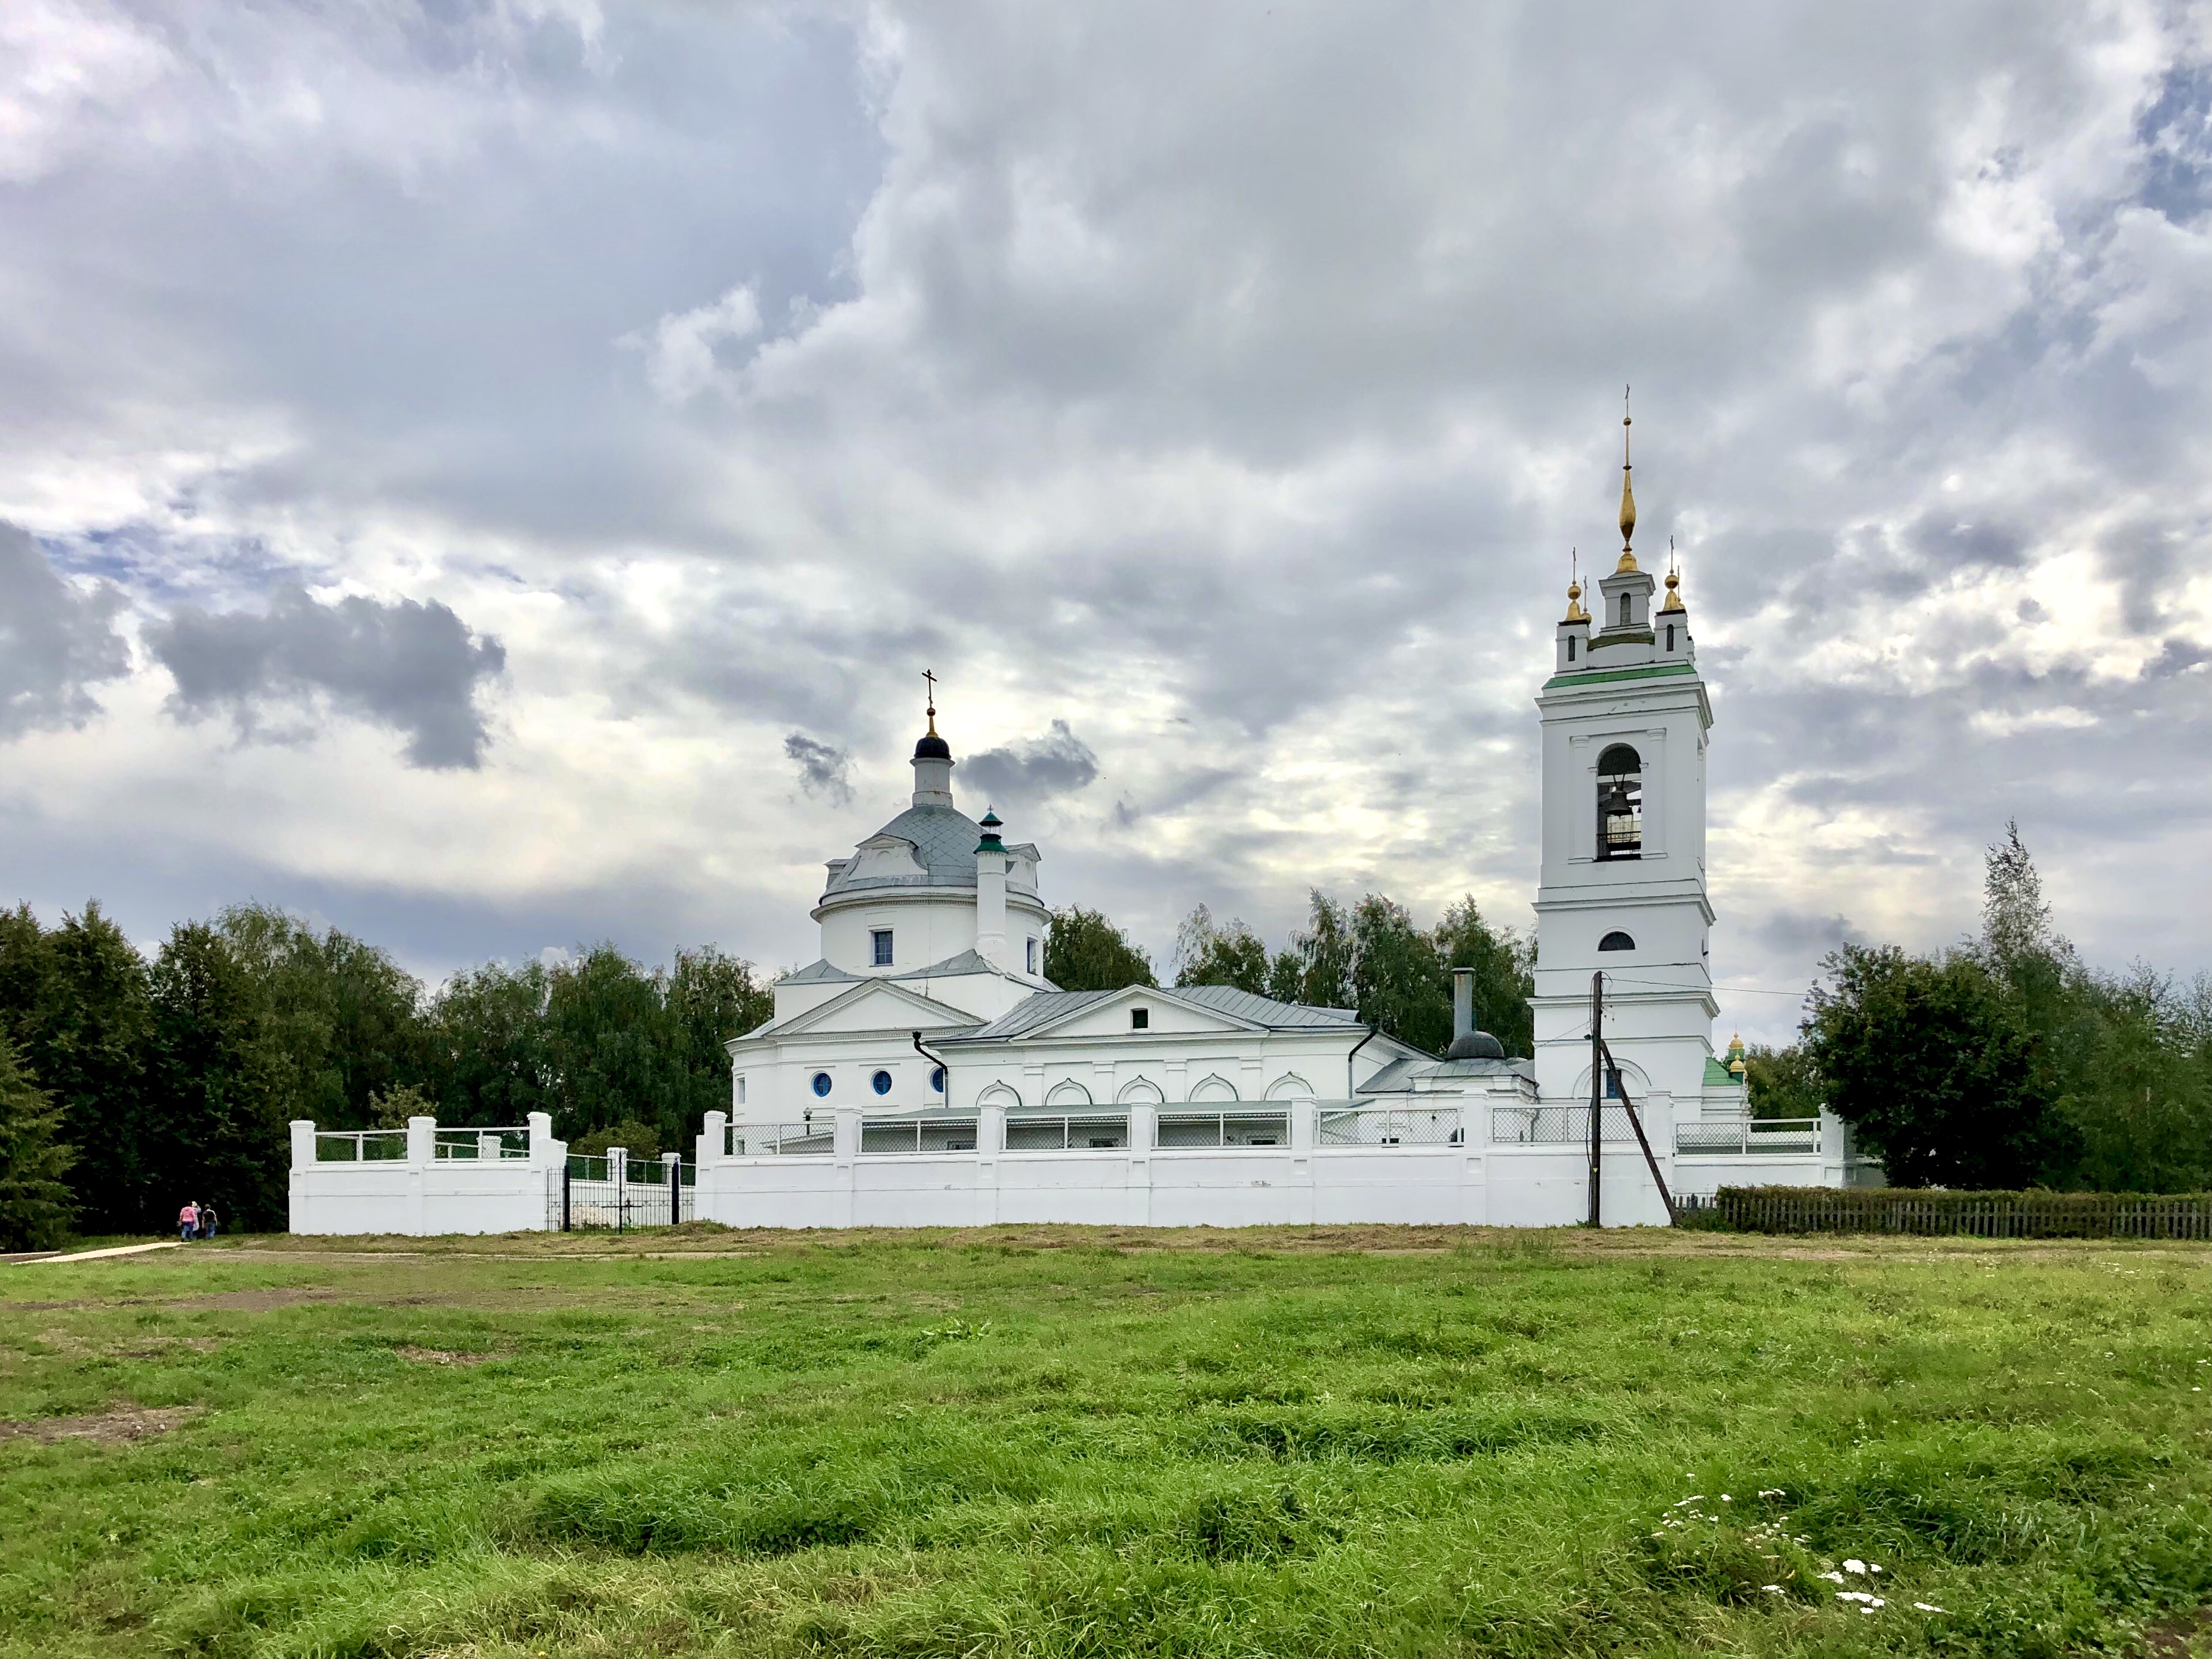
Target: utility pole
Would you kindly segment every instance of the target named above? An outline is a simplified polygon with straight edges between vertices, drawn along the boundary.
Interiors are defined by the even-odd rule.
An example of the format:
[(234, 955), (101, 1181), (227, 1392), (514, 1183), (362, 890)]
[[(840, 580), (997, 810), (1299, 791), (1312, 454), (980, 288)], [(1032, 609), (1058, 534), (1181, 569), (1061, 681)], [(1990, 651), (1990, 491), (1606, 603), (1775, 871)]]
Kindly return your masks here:
[(1590, 1010), (1591, 1057), (1591, 1096), (1589, 1110), (1588, 1158), (1589, 1224), (1593, 1229), (1601, 1225), (1601, 1119), (1606, 1054), (1602, 1038), (1602, 972), (1593, 974)]

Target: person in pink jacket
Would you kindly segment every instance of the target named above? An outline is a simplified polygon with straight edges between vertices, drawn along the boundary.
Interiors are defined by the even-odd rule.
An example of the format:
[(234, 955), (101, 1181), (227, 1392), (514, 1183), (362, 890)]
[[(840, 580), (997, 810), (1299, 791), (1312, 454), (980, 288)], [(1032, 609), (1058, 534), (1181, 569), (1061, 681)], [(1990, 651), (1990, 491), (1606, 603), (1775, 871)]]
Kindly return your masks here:
[(188, 1242), (196, 1237), (199, 1224), (199, 1212), (196, 1201), (188, 1201), (179, 1212), (178, 1221), (180, 1242)]

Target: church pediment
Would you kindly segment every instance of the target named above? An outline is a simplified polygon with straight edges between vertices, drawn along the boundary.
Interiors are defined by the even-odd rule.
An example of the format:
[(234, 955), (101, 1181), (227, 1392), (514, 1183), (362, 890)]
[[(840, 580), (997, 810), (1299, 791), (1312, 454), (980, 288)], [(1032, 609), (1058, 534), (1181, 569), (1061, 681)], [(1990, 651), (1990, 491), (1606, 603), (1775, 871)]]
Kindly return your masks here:
[(872, 978), (765, 1033), (777, 1038), (921, 1030), (969, 1029), (978, 1024), (977, 1016), (911, 990), (892, 981)]

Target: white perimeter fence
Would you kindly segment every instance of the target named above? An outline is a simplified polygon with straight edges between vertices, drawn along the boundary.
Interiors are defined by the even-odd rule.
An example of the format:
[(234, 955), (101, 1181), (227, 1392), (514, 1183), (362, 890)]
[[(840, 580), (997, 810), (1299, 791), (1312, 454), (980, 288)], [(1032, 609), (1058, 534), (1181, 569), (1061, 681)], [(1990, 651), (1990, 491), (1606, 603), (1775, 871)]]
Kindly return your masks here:
[[(613, 1148), (604, 1158), (572, 1158), (541, 1113), (520, 1128), (442, 1128), (425, 1116), (402, 1130), (325, 1131), (305, 1121), (292, 1124), (292, 1231), (306, 1233), (464, 1233), (665, 1225), (697, 1218), (743, 1227), (961, 1226), (1032, 1220), (1140, 1225), (1328, 1224), (1376, 1222), (1558, 1226), (1585, 1219), (1589, 1209), (1589, 1115), (1587, 1106), (1412, 1097), (1401, 1100), (1143, 1105), (1063, 1114), (981, 1109), (887, 1115), (842, 1107), (791, 1122), (737, 1122), (709, 1112), (692, 1162), (673, 1153), (647, 1165)], [(1677, 1197), (1708, 1195), (1723, 1185), (1879, 1185), (1879, 1171), (1858, 1159), (1840, 1121), (1703, 1118), (1660, 1096), (1638, 1107), (1656, 1159)], [(1665, 1212), (1624, 1109), (1613, 1103), (1601, 1115), (1599, 1151), (1601, 1218), (1616, 1224), (1663, 1223)]]

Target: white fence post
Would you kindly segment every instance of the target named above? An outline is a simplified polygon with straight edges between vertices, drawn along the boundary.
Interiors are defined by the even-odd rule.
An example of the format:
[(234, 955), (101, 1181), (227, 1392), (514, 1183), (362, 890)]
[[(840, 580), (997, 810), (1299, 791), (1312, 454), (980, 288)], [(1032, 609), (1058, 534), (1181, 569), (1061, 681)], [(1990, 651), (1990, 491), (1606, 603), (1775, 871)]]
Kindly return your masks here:
[(526, 1117), (530, 1161), (534, 1166), (558, 1165), (565, 1159), (565, 1146), (553, 1139), (551, 1133), (552, 1121), (550, 1114), (543, 1111), (529, 1113)]
[(310, 1120), (292, 1120), (289, 1124), (291, 1158), (291, 1166), (295, 1170), (312, 1168), (317, 1160), (314, 1122)]
[(1290, 1145), (1294, 1152), (1311, 1152), (1316, 1145), (1318, 1104), (1316, 1100), (1300, 1097), (1289, 1102)]
[(726, 1154), (728, 1114), (717, 1110), (709, 1110), (704, 1115), (704, 1128), (696, 1143), (696, 1164), (702, 1173), (709, 1163), (721, 1159)]

